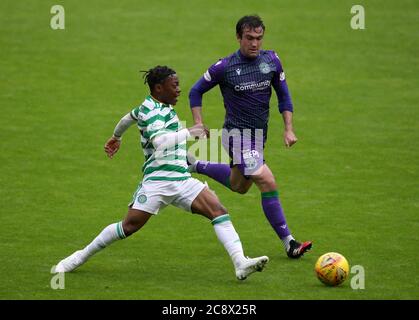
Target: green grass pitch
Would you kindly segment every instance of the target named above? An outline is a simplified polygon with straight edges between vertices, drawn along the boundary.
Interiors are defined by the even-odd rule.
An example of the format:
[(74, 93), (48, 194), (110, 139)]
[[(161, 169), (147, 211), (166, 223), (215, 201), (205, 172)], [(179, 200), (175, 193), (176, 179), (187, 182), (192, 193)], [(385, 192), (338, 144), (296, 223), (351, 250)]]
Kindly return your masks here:
[[(0, 262), (0, 299), (419, 299), (419, 184), (419, 82), (418, 1), (239, 1), (121, 1), (112, 3), (101, 1), (21, 1), (1, 0), (0, 5)], [(299, 142), (288, 151), (281, 144), (282, 123), (273, 94), (266, 158), (276, 177), (289, 226), (297, 239), (314, 241), (313, 250), (298, 261), (289, 260), (262, 212), (258, 190), (254, 186), (246, 196), (232, 193), (213, 181), (206, 179), (227, 208), (249, 256), (267, 254), (271, 260), (266, 270), (242, 282), (237, 281), (229, 259), (206, 219), (169, 206), (131, 238), (115, 243), (75, 272), (65, 276), (65, 290), (51, 290), (51, 267), (64, 257), (87, 244), (107, 225), (121, 220), (139, 181), (143, 157), (138, 145), (138, 131), (133, 127), (126, 133), (121, 150), (112, 161), (105, 157), (103, 146), (120, 117), (141, 101), (148, 92), (137, 71), (165, 63), (178, 71), (183, 92), (176, 108), (180, 118), (191, 124), (187, 95), (190, 88), (210, 64), (236, 50), (235, 24), (241, 15), (259, 13), (267, 26), (263, 48), (278, 51), (284, 66), (295, 108), (294, 125)], [(365, 290), (353, 290), (348, 279), (340, 288), (327, 288), (317, 280), (313, 270), (316, 258), (329, 251), (341, 252), (352, 265), (362, 265), (365, 270)], [(224, 111), (217, 88), (204, 96), (205, 123), (212, 128), (221, 128)], [(365, 30), (350, 29), (351, 6), (359, 3), (365, 7)], [(60, 4), (65, 7), (65, 30), (50, 29), (51, 5)]]

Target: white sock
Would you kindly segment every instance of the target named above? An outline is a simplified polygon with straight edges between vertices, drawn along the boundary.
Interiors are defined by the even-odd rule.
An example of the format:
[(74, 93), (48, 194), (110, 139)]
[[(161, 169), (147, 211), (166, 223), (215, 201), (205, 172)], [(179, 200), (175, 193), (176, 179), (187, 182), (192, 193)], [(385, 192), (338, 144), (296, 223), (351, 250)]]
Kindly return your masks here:
[(239, 236), (235, 230), (233, 225), (228, 214), (225, 214), (216, 218), (212, 220), (215, 232), (219, 240), (223, 245), (230, 256), (236, 269), (245, 259), (242, 246)]
[(188, 152), (187, 155), (187, 161), (191, 164), (188, 167), (189, 171), (192, 172), (197, 172), (197, 166), (198, 162), (203, 162), (201, 161), (196, 159), (195, 156)]
[(292, 235), (288, 235), (288, 236), (282, 239), (281, 239), (284, 245), (286, 251), (288, 251), (290, 247), (290, 242), (291, 240), (295, 240)]
[(120, 240), (126, 238), (122, 226), (122, 222), (117, 222), (119, 223), (114, 223), (104, 228), (100, 234), (89, 244), (83, 249), (83, 254), (85, 258), (88, 258), (94, 254), (108, 246), (115, 241)]
[(195, 162), (189, 166), (190, 173), (191, 172), (197, 172), (197, 168), (196, 167), (198, 163), (198, 161)]

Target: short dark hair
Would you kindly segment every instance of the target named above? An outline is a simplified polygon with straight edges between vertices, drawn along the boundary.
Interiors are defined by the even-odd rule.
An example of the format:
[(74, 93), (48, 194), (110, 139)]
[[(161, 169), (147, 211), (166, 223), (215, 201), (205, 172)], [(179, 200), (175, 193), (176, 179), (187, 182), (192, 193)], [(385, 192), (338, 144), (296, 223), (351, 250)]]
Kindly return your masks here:
[(257, 15), (249, 15), (243, 17), (237, 22), (236, 27), (236, 34), (238, 34), (242, 39), (243, 32), (245, 28), (249, 28), (253, 29), (257, 28), (262, 27), (263, 31), (265, 31), (265, 27), (261, 18)]
[(166, 66), (161, 66), (159, 65), (153, 68), (152, 68), (147, 71), (140, 71), (140, 72), (144, 73), (143, 76), (144, 80), (144, 84), (147, 83), (150, 89), (152, 92), (156, 84), (162, 84), (165, 80), (168, 77), (174, 74), (176, 74), (176, 71)]

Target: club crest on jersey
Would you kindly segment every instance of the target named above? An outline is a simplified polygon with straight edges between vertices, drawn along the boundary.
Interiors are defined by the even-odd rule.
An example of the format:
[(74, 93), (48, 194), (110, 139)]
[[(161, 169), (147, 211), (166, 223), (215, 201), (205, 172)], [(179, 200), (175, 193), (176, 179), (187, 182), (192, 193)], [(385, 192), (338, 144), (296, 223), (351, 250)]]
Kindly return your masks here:
[(145, 203), (147, 200), (147, 196), (144, 194), (140, 194), (137, 198), (138, 202), (141, 203)]
[(246, 168), (251, 170), (256, 168), (258, 164), (258, 160), (260, 157), (259, 152), (255, 150), (243, 150), (243, 158)]
[(264, 74), (266, 74), (270, 72), (271, 70), (268, 64), (264, 62), (262, 62), (259, 66), (260, 71)]

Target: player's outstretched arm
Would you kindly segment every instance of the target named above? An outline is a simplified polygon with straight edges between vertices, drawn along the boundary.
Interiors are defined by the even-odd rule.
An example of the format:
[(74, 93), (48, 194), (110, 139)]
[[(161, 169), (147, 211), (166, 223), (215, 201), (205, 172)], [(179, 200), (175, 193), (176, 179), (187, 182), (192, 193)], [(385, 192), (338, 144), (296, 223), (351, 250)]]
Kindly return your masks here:
[(201, 124), (203, 123), (202, 116), (202, 106), (195, 106), (191, 108), (193, 118), (194, 122), (194, 124)]
[[(203, 123), (202, 114), (202, 108), (201, 106), (197, 106), (191, 108), (192, 113), (195, 126), (196, 125), (203, 125), (205, 129), (205, 135), (208, 139), (210, 137), (210, 133), (208, 129)], [(196, 140), (203, 137), (203, 136), (199, 137), (195, 137)]]
[(194, 124), (203, 124), (202, 113), (202, 99), (204, 94), (222, 81), (226, 64), (226, 61), (220, 60), (214, 64), (208, 68), (208, 69), (200, 79), (194, 84), (189, 93), (189, 101), (194, 121)]
[(116, 126), (114, 130), (113, 136), (110, 138), (108, 140), (105, 144), (104, 149), (105, 153), (107, 154), (109, 158), (112, 158), (115, 153), (119, 150), (123, 133), (133, 124), (137, 121), (136, 120), (132, 118), (131, 113), (127, 113), (124, 117), (123, 116)]

